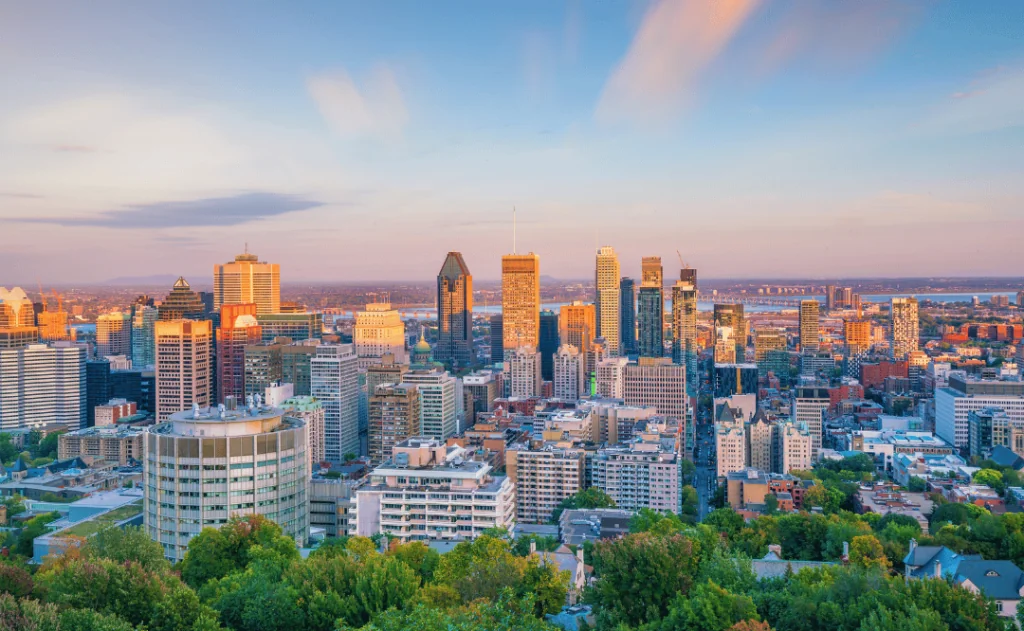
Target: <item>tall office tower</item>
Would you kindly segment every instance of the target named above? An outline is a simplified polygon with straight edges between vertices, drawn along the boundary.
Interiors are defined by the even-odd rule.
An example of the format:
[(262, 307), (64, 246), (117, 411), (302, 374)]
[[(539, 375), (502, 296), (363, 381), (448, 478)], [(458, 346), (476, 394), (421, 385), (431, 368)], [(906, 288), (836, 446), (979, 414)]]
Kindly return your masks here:
[[(164, 556), (176, 563), (184, 558), (190, 540), (208, 526), (218, 527), (233, 516), (262, 515), (278, 524), (285, 535), (300, 545), (307, 540), (309, 533), (308, 500), (307, 428), (302, 420), (285, 416), (280, 408), (262, 407), (231, 410), (221, 415), (216, 408), (194, 412), (190, 410), (178, 412), (166, 422), (147, 428), (144, 442), (143, 471), (145, 502), (144, 525), (150, 538), (163, 546)], [(171, 471), (175, 472), (176, 483), (163, 481)], [(248, 482), (236, 483), (231, 478), (238, 478)]]
[(492, 315), (489, 319), (490, 353), (490, 363), (493, 364), (503, 361), (504, 354), (503, 335), (503, 317), (501, 313)]
[(560, 346), (559, 321), (558, 314), (550, 310), (543, 310), (540, 314), (540, 342), (538, 350), (541, 355), (542, 381), (554, 381), (554, 358)]
[(411, 437), (418, 436), (420, 428), (421, 404), (418, 388), (412, 385), (393, 384), (377, 386), (369, 397), (369, 437), (368, 442), (371, 464), (377, 465), (391, 458), (395, 445)]
[(817, 352), (820, 348), (819, 305), (817, 300), (812, 299), (810, 300), (801, 300), (800, 305), (799, 320), (800, 342), (802, 352)]
[(319, 400), (324, 406), (324, 422), (325, 430), (324, 451), (326, 460), (333, 463), (342, 462), (347, 454), (359, 455), (359, 411), (360, 389), (358, 379), (358, 358), (352, 344), (317, 346), (315, 354), (311, 360), (311, 395)]
[(155, 365), (155, 336), (154, 332), (155, 324), (158, 318), (158, 311), (154, 306), (135, 304), (133, 308), (131, 319), (131, 354), (133, 367), (139, 369)]
[(110, 361), (104, 358), (96, 360), (87, 360), (85, 367), (85, 395), (86, 419), (83, 426), (90, 427), (95, 425), (95, 408), (105, 404), (112, 398), (112, 375)]
[(244, 368), (245, 396), (264, 393), (267, 387), (276, 382), (287, 383), (294, 385), (294, 396), (311, 396), (311, 361), (316, 352), (317, 343), (292, 343), (290, 338), (277, 338), (273, 343), (267, 344), (260, 342), (246, 346), (244, 350)]
[(213, 374), (212, 357), (213, 335), (211, 321), (174, 320), (157, 322), (154, 327), (155, 340), (156, 422), (166, 421), (171, 415), (184, 410), (190, 410), (195, 405), (210, 407), (212, 400)]
[(577, 493), (585, 487), (585, 453), (584, 449), (560, 448), (548, 444), (534, 450), (523, 444), (515, 445), (506, 452), (506, 471), (516, 488), (516, 501), (517, 521), (521, 523), (545, 524), (550, 521), (554, 510), (563, 500)]
[(434, 349), (434, 358), (451, 366), (461, 368), (472, 365), (474, 361), (473, 344), (473, 285), (472, 276), (460, 252), (449, 252), (437, 277), (438, 333), (438, 341)]
[(835, 307), (841, 309), (852, 309), (858, 306), (855, 302), (859, 302), (859, 295), (856, 299), (852, 287), (836, 288), (835, 301)]
[(617, 357), (604, 359), (596, 365), (596, 392), (599, 397), (617, 399), (623, 399), (625, 395), (625, 375), (626, 367), (629, 363), (627, 358)]
[[(502, 256), (502, 305), (503, 351), (506, 353), (521, 346), (537, 347), (539, 340), (540, 283), (539, 256), (530, 253), (522, 255), (514, 254)], [(491, 358), (496, 362), (502, 358)]]
[(787, 349), (787, 337), (784, 329), (768, 327), (759, 328), (754, 331), (755, 362), (758, 367), (759, 376), (763, 377), (767, 375), (771, 368), (769, 361), (769, 352)]
[(420, 392), (421, 410), (419, 435), (443, 441), (459, 432), (457, 417), (457, 379), (444, 370), (411, 370), (403, 376), (403, 384), (415, 385)]
[(826, 302), (826, 310), (831, 312), (837, 308), (837, 289), (835, 285), (827, 285), (825, 294)]
[(590, 349), (593, 342), (596, 337), (596, 310), (594, 305), (584, 303), (580, 301), (575, 301), (571, 303), (560, 307), (559, 325), (560, 343), (574, 346), (585, 353)]
[(642, 257), (642, 278), (638, 301), (638, 316), (639, 329), (638, 352), (641, 357), (662, 357), (664, 353), (663, 331), (664, 309), (663, 270), (660, 257)]
[(681, 424), (685, 424), (687, 416), (686, 375), (685, 367), (672, 364), (669, 358), (640, 358), (638, 364), (630, 364), (625, 367), (624, 388), (624, 401), (627, 406), (654, 406), (661, 415), (678, 420)]
[(564, 401), (575, 402), (584, 396), (586, 384), (584, 373), (584, 358), (576, 347), (569, 345), (561, 345), (554, 359), (553, 393), (555, 397)]
[(714, 325), (716, 334), (720, 327), (730, 327), (735, 346), (735, 362), (743, 362), (745, 357), (747, 334), (743, 304), (715, 304), (713, 313), (714, 319)]
[(501, 397), (502, 383), (500, 374), (490, 370), (482, 370), (462, 377), (465, 415), (468, 428), (475, 424), (477, 414), (492, 412), (495, 406), (495, 399)]
[(10, 290), (0, 286), (0, 328), (8, 328), (31, 327), (36, 326), (36, 316), (33, 304), (21, 287), (14, 287)]
[(731, 326), (720, 326), (715, 328), (715, 345), (713, 351), (713, 359), (715, 364), (724, 363), (732, 364), (737, 362), (736, 349), (733, 330)]
[(603, 246), (597, 250), (596, 261), (595, 282), (596, 336), (605, 338), (608, 352), (612, 356), (619, 355), (620, 329), (620, 270), (618, 258), (612, 246)]
[(396, 385), (402, 383), (404, 376), (409, 369), (408, 365), (395, 362), (394, 356), (385, 356), (380, 363), (372, 365), (367, 369), (366, 378), (367, 394), (375, 392), (377, 386), (386, 385)]
[(255, 318), (257, 308), (255, 304), (223, 304), (220, 310), (220, 325), (216, 332), (217, 350), (216, 366), (217, 380), (217, 392), (220, 402), (225, 402), (230, 395), (236, 401), (244, 401), (246, 396), (246, 369), (245, 353), (246, 349), (260, 344), (262, 339), (261, 329)]
[(361, 370), (365, 370), (368, 366), (379, 362), (384, 355), (391, 354), (399, 363), (406, 363), (408, 359), (405, 347), (405, 327), (397, 310), (393, 310), (389, 302), (367, 304), (365, 310), (357, 312), (353, 332), (353, 339)]
[(158, 307), (158, 320), (164, 321), (188, 319), (198, 320), (203, 318), (208, 313), (200, 296), (191, 290), (190, 285), (182, 276), (173, 285), (171, 292)]
[(596, 378), (597, 368), (601, 362), (608, 358), (605, 342), (603, 338), (597, 338), (590, 346), (590, 348), (583, 353), (585, 366), (585, 377), (588, 383), (588, 389), (592, 389), (591, 385)]
[(769, 422), (763, 411), (759, 407), (746, 426), (747, 454), (747, 465), (758, 470), (768, 472), (773, 471), (773, 435), (775, 423)]
[(635, 281), (631, 278), (625, 277), (620, 280), (620, 353), (625, 356), (637, 354), (636, 295)]
[(323, 313), (317, 312), (288, 312), (290, 313), (257, 314), (256, 318), (262, 329), (263, 335), (263, 343), (272, 343), (274, 339), (281, 337), (288, 337), (294, 341), (299, 342), (310, 339), (320, 340), (323, 335)]
[(130, 314), (115, 312), (98, 316), (96, 323), (96, 351), (98, 357), (105, 357), (115, 355), (132, 355), (132, 349), (131, 331), (132, 327)]
[(696, 375), (698, 350), (696, 345), (697, 331), (697, 298), (696, 269), (684, 267), (680, 271), (680, 280), (673, 285), (672, 292), (672, 317), (673, 337), (672, 358), (674, 363), (686, 366), (688, 383), (696, 385), (697, 381)]
[(919, 349), (919, 325), (918, 302), (916, 298), (905, 298), (893, 297), (891, 301), (891, 315), (890, 343), (892, 356), (897, 359), (904, 359), (911, 352)]
[(234, 261), (224, 264), (215, 265), (213, 272), (213, 309), (217, 311), (223, 304), (256, 304), (258, 314), (271, 314), (280, 312), (280, 272), (279, 265), (259, 261), (257, 255), (246, 252), (236, 256)]
[(519, 347), (512, 351), (506, 353), (506, 367), (505, 372), (510, 382), (510, 396), (515, 397), (536, 397), (541, 395), (541, 361), (540, 354), (532, 347)]
[(32, 344), (17, 348), (0, 349), (0, 432), (26, 428), (34, 428), (53, 423), (66, 424), (72, 431), (86, 426), (86, 357), (84, 348), (67, 342), (48, 344)]
[(795, 423), (805, 425), (811, 437), (812, 444), (811, 457), (813, 462), (817, 462), (822, 445), (824, 418), (827, 411), (831, 404), (828, 388), (822, 387), (797, 387), (792, 404), (791, 418)]

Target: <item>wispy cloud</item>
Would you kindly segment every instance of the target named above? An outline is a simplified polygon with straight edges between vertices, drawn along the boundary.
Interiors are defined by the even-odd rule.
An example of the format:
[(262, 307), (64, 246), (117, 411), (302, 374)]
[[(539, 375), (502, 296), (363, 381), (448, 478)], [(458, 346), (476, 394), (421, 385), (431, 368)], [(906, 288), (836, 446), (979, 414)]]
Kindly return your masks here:
[(916, 129), (932, 132), (972, 133), (1024, 126), (1024, 64), (1012, 67), (1000, 67), (982, 72), (963, 90), (950, 94), (949, 98), (936, 105)]
[(17, 199), (29, 200), (30, 199), (44, 199), (44, 196), (36, 194), (15, 192), (4, 191), (0, 191), (0, 198)]
[(98, 151), (98, 147), (83, 145), (61, 144), (53, 147), (53, 151), (60, 153), (92, 153)]
[(596, 110), (598, 120), (613, 122), (622, 120), (644, 123), (658, 123), (674, 115), (691, 98), (695, 84), (709, 64), (719, 55), (758, 4), (760, 0), (661, 0), (653, 4), (646, 13), (624, 59), (616, 68), (605, 86)]
[(10, 219), (17, 222), (51, 224), (65, 226), (90, 226), (120, 229), (149, 229), (235, 226), (253, 221), (323, 206), (322, 202), (291, 195), (262, 192), (255, 192), (226, 197), (161, 202), (128, 206), (123, 208), (107, 211), (92, 217), (23, 217)]
[(359, 86), (347, 71), (343, 70), (333, 73), (314, 76), (307, 80), (307, 90), (325, 119), (335, 132), (342, 136), (377, 136), (398, 137), (408, 122), (409, 117), (403, 92), (391, 67), (386, 64), (378, 64)]

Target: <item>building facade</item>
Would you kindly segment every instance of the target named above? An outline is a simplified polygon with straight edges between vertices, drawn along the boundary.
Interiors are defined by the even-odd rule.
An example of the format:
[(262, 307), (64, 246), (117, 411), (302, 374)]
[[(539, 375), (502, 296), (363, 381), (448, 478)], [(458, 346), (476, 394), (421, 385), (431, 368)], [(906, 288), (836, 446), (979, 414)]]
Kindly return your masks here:
[(154, 327), (156, 364), (155, 369), (156, 395), (156, 421), (161, 422), (166, 420), (173, 414), (196, 405), (207, 408), (211, 404), (214, 379), (212, 353), (212, 325), (211, 321), (172, 320), (156, 322)]
[(660, 257), (642, 257), (642, 279), (638, 299), (638, 308), (637, 317), (639, 330), (638, 347), (639, 355), (643, 357), (662, 357), (664, 353), (664, 332), (663, 328), (664, 314), (663, 270)]
[(911, 352), (919, 349), (919, 324), (918, 303), (917, 299), (912, 297), (908, 298), (895, 297), (890, 300), (890, 346), (892, 357), (896, 359), (904, 359)]
[(632, 278), (624, 277), (620, 281), (620, 354), (625, 356), (637, 354), (637, 350), (636, 301), (636, 289), (635, 282)]
[(132, 342), (131, 338), (132, 326), (130, 314), (116, 312), (98, 316), (96, 320), (96, 353), (98, 357), (105, 357), (119, 355), (132, 356)]
[(799, 317), (800, 346), (802, 352), (818, 352), (820, 345), (819, 302), (814, 299), (800, 301)]
[(280, 312), (280, 270), (279, 265), (259, 261), (256, 255), (247, 252), (236, 256), (233, 262), (215, 265), (213, 271), (213, 309), (218, 310), (225, 304), (236, 304), (251, 303), (256, 305), (258, 314), (275, 314)]
[(408, 363), (408, 357), (405, 345), (405, 327), (397, 310), (393, 309), (388, 302), (367, 304), (365, 310), (357, 312), (353, 332), (353, 339), (360, 369), (364, 370), (371, 364), (378, 363), (384, 355), (391, 354), (398, 363)]
[(434, 349), (434, 358), (453, 367), (465, 367), (474, 364), (473, 341), (473, 287), (472, 276), (461, 253), (457, 252), (449, 252), (437, 277), (438, 333), (438, 341)]
[(459, 432), (457, 416), (457, 379), (444, 370), (421, 369), (408, 371), (403, 377), (403, 383), (416, 386), (420, 394), (420, 436), (443, 441)]
[(688, 383), (696, 384), (697, 358), (698, 353), (697, 342), (697, 320), (698, 310), (697, 299), (698, 295), (696, 275), (696, 269), (683, 267), (680, 272), (680, 280), (673, 285), (672, 292), (672, 323), (673, 335), (672, 358), (674, 363), (686, 366)]
[(371, 464), (377, 465), (391, 459), (396, 445), (420, 434), (420, 424), (421, 410), (420, 394), (416, 386), (408, 384), (378, 385), (369, 396), (369, 453)]
[(339, 345), (319, 345), (310, 361), (311, 369), (311, 395), (319, 401), (324, 409), (324, 459), (333, 463), (342, 463), (348, 454), (360, 455), (359, 434), (359, 415), (360, 389), (358, 375), (358, 359), (353, 344)]
[(614, 356), (618, 355), (620, 338), (619, 320), (620, 316), (620, 269), (617, 255), (611, 246), (603, 246), (598, 249), (596, 257), (595, 284), (596, 336), (605, 338), (608, 351), (610, 355)]
[(260, 344), (262, 337), (261, 329), (255, 317), (257, 308), (255, 304), (223, 304), (220, 309), (220, 325), (216, 331), (216, 370), (217, 396), (220, 402), (226, 401), (228, 397), (232, 397), (237, 401), (244, 401), (246, 394), (245, 380), (246, 376), (245, 352), (247, 347)]
[(554, 359), (554, 370), (553, 391), (554, 397), (566, 401), (574, 402), (582, 398), (585, 393), (584, 362), (582, 354), (575, 347), (568, 345), (562, 345)]
[(617, 508), (635, 511), (645, 508), (661, 512), (681, 513), (681, 500), (682, 478), (680, 470), (681, 456), (677, 453), (646, 448), (654, 446), (637, 444), (629, 447), (612, 447), (598, 450), (591, 465), (592, 484), (613, 498)]
[[(539, 341), (540, 281), (540, 269), (539, 256), (531, 253), (522, 255), (515, 254), (502, 256), (502, 319), (503, 351), (506, 352), (524, 346), (538, 347)], [(496, 362), (502, 358), (492, 358)]]
[(0, 349), (0, 431), (39, 427), (53, 423), (63, 424), (73, 430), (85, 427), (87, 423), (86, 353), (84, 348), (67, 342), (57, 342), (49, 344), (33, 344), (16, 348)]
[(529, 524), (544, 524), (550, 522), (554, 510), (562, 500), (575, 494), (585, 487), (585, 455), (582, 449), (547, 447), (532, 449), (524, 445), (515, 445), (506, 451), (506, 470), (515, 487), (517, 521)]
[(541, 356), (533, 347), (527, 346), (518, 348), (506, 353), (505, 373), (510, 382), (510, 396), (524, 398), (537, 397), (541, 395)]

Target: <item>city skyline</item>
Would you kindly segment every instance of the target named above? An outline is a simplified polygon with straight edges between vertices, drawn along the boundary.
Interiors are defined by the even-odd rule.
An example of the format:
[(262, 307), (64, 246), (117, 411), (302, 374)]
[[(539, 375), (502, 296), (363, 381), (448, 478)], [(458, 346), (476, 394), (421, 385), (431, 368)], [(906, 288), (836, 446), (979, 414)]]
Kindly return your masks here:
[[(0, 10), (0, 78), (20, 89), (0, 105), (0, 222), (7, 239), (0, 260), (9, 283), (97, 283), (116, 277), (170, 273), (200, 278), (243, 244), (289, 271), (281, 282), (353, 281), (371, 265), (379, 281), (418, 280), (447, 251), (462, 251), (481, 281), (499, 278), (500, 253), (510, 248), (512, 206), (519, 208), (518, 250), (536, 252), (553, 278), (587, 278), (596, 241), (616, 247), (626, 275), (636, 276), (641, 256), (670, 257), (677, 248), (710, 278), (796, 277), (814, 260), (814, 273), (826, 276), (998, 275), (1007, 273), (999, 255), (1024, 228), (1024, 186), (1016, 171), (1024, 144), (1024, 47), (1009, 27), (1024, 19), (1020, 3), (997, 2), (978, 12), (968, 6), (878, 2), (818, 4), (745, 0), (718, 5), (688, 0), (613, 5), (529, 3), (514, 10), (443, 4), (428, 10), (413, 3), (385, 7), (309, 2), (305, 13), (226, 2), (215, 5), (16, 5)], [(932, 245), (951, 236), (980, 243), (931, 256)], [(279, 33), (270, 47), (259, 33)]]

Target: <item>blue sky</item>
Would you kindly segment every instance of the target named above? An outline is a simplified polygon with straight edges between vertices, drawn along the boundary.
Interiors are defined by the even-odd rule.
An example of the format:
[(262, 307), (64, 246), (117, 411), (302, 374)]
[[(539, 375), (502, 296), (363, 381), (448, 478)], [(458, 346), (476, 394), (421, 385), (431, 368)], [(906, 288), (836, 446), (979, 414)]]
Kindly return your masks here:
[(596, 243), (617, 247), (625, 274), (638, 274), (641, 255), (661, 255), (670, 267), (678, 250), (707, 277), (1019, 274), (1019, 237), (1024, 227), (1024, 2), (665, 0), (658, 2), (107, 2), (3, 3), (0, 7), (0, 217), (0, 282), (91, 282), (114, 277), (166, 273), (203, 278), (244, 246), (283, 266), (283, 280), (425, 280), (435, 274), (448, 250), (461, 250), (477, 278), (497, 278), (501, 255), (511, 249), (511, 208), (519, 209), (519, 249), (540, 253), (543, 273), (568, 279), (591, 276)]

